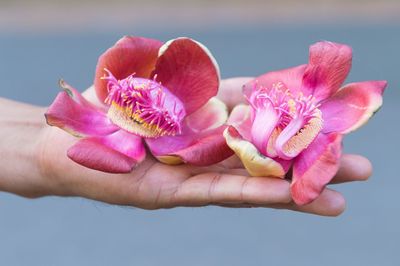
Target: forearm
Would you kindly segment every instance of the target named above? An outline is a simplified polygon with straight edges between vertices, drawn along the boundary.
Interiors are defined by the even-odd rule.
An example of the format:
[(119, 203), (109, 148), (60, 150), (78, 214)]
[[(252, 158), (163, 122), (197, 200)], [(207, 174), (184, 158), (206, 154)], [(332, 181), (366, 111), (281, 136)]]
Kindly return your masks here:
[(0, 98), (0, 184), (0, 191), (6, 191), (29, 197), (36, 197), (45, 194), (44, 183), (40, 168), (40, 141), (45, 123), (43, 114), (44, 110), (43, 108), (17, 102)]

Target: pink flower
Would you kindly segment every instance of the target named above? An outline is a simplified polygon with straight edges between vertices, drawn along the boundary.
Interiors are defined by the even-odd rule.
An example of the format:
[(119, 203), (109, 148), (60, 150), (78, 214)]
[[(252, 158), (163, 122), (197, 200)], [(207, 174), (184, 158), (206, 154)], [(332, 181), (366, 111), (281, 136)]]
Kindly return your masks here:
[(136, 37), (124, 37), (99, 57), (94, 83), (97, 95), (104, 106), (98, 107), (88, 102), (74, 89), (63, 82), (64, 91), (59, 93), (57, 97), (46, 113), (46, 118), (49, 125), (56, 126), (80, 138), (78, 142), (68, 150), (68, 156), (76, 162), (87, 167), (107, 172), (119, 173), (128, 172), (145, 158), (146, 151), (143, 143), (144, 139), (152, 154), (164, 163), (175, 164), (185, 162), (197, 165), (209, 165), (220, 161), (233, 154), (222, 135), (227, 117), (227, 110), (224, 104), (215, 98), (219, 84), (219, 70), (214, 58), (203, 45), (188, 38), (178, 38), (163, 44), (158, 40)]
[(292, 174), (291, 193), (295, 202), (300, 205), (309, 203), (319, 195), (327, 183), (331, 180), (338, 170), (341, 153), (341, 145), (342, 135), (350, 132), (360, 127), (375, 113), (382, 104), (382, 95), (387, 83), (383, 81), (371, 81), (352, 83), (340, 88), (351, 68), (352, 52), (351, 48), (345, 45), (328, 42), (320, 42), (310, 46), (309, 64), (295, 67), (262, 75), (244, 86), (244, 93), (250, 106), (237, 106), (232, 112), (228, 122), (233, 126), (225, 130), (224, 135), (228, 144), (240, 158), (251, 175), (256, 176), (269, 176), (284, 177), (292, 166)]

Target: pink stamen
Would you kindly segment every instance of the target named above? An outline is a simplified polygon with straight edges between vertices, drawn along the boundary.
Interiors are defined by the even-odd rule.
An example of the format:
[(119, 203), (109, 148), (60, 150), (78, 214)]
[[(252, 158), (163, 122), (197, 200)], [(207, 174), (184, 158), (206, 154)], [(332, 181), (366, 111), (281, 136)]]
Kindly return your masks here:
[[(322, 128), (322, 118), (315, 99), (312, 95), (306, 96), (301, 95), (293, 96), (283, 83), (279, 82), (275, 84), (270, 88), (260, 87), (256, 81), (253, 92), (247, 100), (253, 109), (253, 123), (252, 134), (253, 142), (261, 152), (272, 157), (278, 155), (282, 158), (287, 159), (292, 158), (309, 145)], [(271, 136), (273, 132), (276, 132), (274, 137)], [(275, 140), (269, 141), (271, 137)]]
[(115, 104), (128, 114), (130, 119), (149, 131), (149, 135), (155, 137), (165, 135), (174, 135), (182, 133), (181, 123), (186, 113), (180, 100), (173, 95), (164, 87), (159, 83), (154, 80), (150, 80), (141, 78), (135, 78), (133, 74), (122, 80), (118, 80), (113, 76), (111, 72), (105, 69), (108, 75), (102, 78), (108, 82), (107, 86), (109, 94), (105, 100), (105, 103), (110, 105)]

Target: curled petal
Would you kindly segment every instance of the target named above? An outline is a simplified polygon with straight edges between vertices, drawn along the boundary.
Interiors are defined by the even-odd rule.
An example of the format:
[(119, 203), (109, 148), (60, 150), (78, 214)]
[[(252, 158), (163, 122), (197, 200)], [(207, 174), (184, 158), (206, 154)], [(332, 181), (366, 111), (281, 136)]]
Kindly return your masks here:
[(258, 87), (258, 86), (266, 88), (272, 88), (276, 84), (280, 83), (280, 82), (284, 84), (286, 88), (290, 90), (293, 94), (300, 90), (302, 83), (302, 79), (307, 65), (300, 65), (295, 67), (285, 69), (277, 71), (269, 72), (256, 78), (243, 86), (243, 91), (246, 97), (249, 98), (254, 88)]
[(332, 97), (323, 102), (320, 108), (323, 114), (324, 126), (323, 131), (324, 133), (337, 132), (344, 134), (349, 132), (355, 130), (367, 122), (370, 117), (379, 109), (382, 104), (382, 95), (387, 83), (386, 81), (367, 81), (365, 82), (351, 83), (342, 88)]
[(352, 50), (349, 46), (341, 44), (325, 41), (314, 44), (310, 46), (309, 55), (309, 63), (304, 73), (302, 90), (305, 95), (312, 95), (319, 101), (326, 99), (335, 93), (340, 87), (346, 78), (351, 68), (352, 60)]
[(119, 128), (112, 124), (105, 114), (85, 100), (76, 90), (70, 89), (72, 90), (66, 90), (59, 93), (54, 101), (45, 114), (46, 120), (49, 125), (58, 127), (70, 133), (71, 134), (79, 137), (84, 136), (104, 136), (117, 131)]
[(301, 205), (308, 204), (318, 197), (324, 188), (331, 180), (339, 169), (339, 159), (341, 155), (341, 145), (342, 135), (334, 133), (327, 135), (321, 133), (311, 144), (308, 148), (301, 153), (294, 161), (293, 168), (293, 177), (291, 185), (291, 191), (292, 197), (296, 204)]
[(73, 100), (79, 104), (87, 107), (96, 108), (96, 106), (88, 101), (74, 88), (62, 79), (59, 80), (59, 85)]
[(139, 163), (144, 160), (146, 154), (144, 146), (141, 138), (122, 130), (118, 131), (105, 137), (91, 137), (80, 140), (68, 150), (68, 157), (74, 161), (86, 167), (104, 172), (115, 173), (129, 173)]
[(189, 128), (193, 130), (194, 132), (198, 132), (206, 130), (214, 129), (223, 125), (227, 121), (228, 117), (228, 111), (225, 103), (215, 97), (213, 97), (204, 105), (199, 109), (187, 117), (186, 118), (186, 122)]
[(169, 41), (160, 48), (159, 55), (153, 75), (162, 85), (166, 87), (185, 104), (185, 109), (187, 114), (191, 114), (206, 103), (209, 99), (217, 94), (219, 83), (219, 70), (215, 60), (206, 47), (199, 43), (188, 38), (180, 38)]
[(263, 109), (257, 110), (254, 113), (254, 119), (251, 130), (252, 142), (262, 154), (267, 155), (267, 150), (268, 142), (274, 130), (279, 122), (279, 117), (276, 111), (271, 107)]
[(231, 112), (228, 119), (227, 124), (233, 126), (244, 139), (248, 141), (251, 141), (251, 130), (252, 126), (251, 115), (251, 107), (248, 105), (241, 104), (236, 106), (235, 106)]
[(198, 133), (194, 132), (187, 127), (184, 130), (182, 135), (176, 136), (167, 136), (151, 139), (145, 139), (153, 155), (162, 162), (169, 164), (178, 164), (183, 162), (200, 166), (205, 166), (217, 163), (231, 156), (233, 153), (228, 147), (222, 134), (226, 126), (222, 126), (215, 129), (204, 131)]
[(143, 143), (142, 138), (138, 136), (123, 130), (118, 131), (105, 137), (99, 138), (99, 139), (103, 144), (139, 162), (143, 161), (145, 157), (146, 153)]
[(152, 71), (153, 71), (158, 55), (158, 51), (162, 44), (160, 41), (152, 39), (139, 37), (125, 36), (119, 40), (116, 44), (100, 56), (97, 64), (94, 82), (97, 95), (102, 103), (108, 95), (107, 80), (100, 79), (106, 74), (105, 69), (107, 69), (119, 80), (123, 79), (133, 74), (137, 77), (149, 78)]
[(240, 159), (250, 175), (255, 176), (265, 176), (278, 177), (283, 178), (286, 172), (289, 167), (286, 168), (278, 162), (261, 154), (254, 145), (250, 142), (243, 139), (238, 132), (234, 127), (231, 126), (224, 130), (224, 136), (228, 145), (235, 153)]

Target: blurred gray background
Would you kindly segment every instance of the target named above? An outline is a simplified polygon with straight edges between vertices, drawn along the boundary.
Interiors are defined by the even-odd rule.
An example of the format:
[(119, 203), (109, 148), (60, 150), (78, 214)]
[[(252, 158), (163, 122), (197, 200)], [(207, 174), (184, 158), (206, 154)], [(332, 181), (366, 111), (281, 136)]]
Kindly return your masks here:
[(400, 10), (398, 1), (288, 1), (163, 1), (119, 1), (112, 3), (105, 1), (43, 1), (0, 1), (0, 96), (40, 105), (49, 105), (58, 91), (57, 80), (61, 77), (82, 90), (91, 85), (97, 57), (123, 35), (128, 34), (157, 38), (165, 41), (178, 36), (189, 36), (199, 40), (209, 47), (219, 62), (223, 77), (242, 75), (254, 75), (307, 62), (308, 46), (320, 39), (346, 43), (352, 46), (354, 51), (353, 68), (347, 82), (375, 79), (387, 79), (389, 83), (384, 99), (384, 105), (368, 125), (345, 138), (345, 152), (362, 153), (374, 163), (374, 175), (368, 182), (333, 186), (345, 195), (347, 202), (347, 211), (339, 218), (326, 218), (287, 211), (266, 209), (226, 209), (218, 207), (192, 208), (152, 211), (108, 205), (83, 199), (50, 197), (32, 200), (0, 192), (0, 265), (245, 265), (400, 265), (400, 210), (398, 165), (400, 116)]

